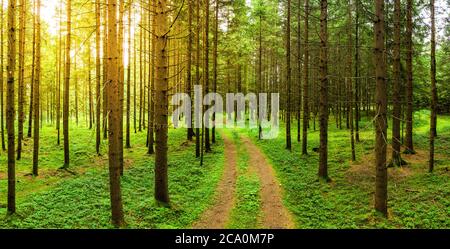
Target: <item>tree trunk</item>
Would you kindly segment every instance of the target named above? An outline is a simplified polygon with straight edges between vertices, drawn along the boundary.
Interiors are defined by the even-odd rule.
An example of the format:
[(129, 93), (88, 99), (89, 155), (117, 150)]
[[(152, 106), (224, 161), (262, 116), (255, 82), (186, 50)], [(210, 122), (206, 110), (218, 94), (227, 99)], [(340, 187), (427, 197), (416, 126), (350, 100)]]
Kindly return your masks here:
[[(62, 29), (62, 2), (61, 0), (59, 11), (59, 24), (58, 45), (59, 43), (58, 52), (58, 83), (57, 81), (58, 87), (56, 97), (56, 121), (57, 137), (57, 141), (58, 147), (60, 144), (60, 130), (61, 108), (61, 79), (62, 69), (61, 71), (62, 65), (62, 52), (63, 48)], [(31, 105), (32, 100), (30, 97), (30, 107)], [(30, 131), (28, 132), (31, 132), (31, 128)], [(32, 110), (32, 108), (29, 109)]]
[(108, 0), (108, 40), (107, 66), (108, 70), (107, 79), (108, 113), (109, 125), (108, 133), (109, 145), (109, 165), (110, 187), (110, 192), (112, 216), (112, 222), (114, 226), (119, 227), (124, 224), (124, 219), (120, 180), (120, 149), (119, 140), (120, 124), (119, 117), (120, 119), (119, 92), (119, 61), (118, 63), (119, 54), (117, 28), (117, 22), (116, 18), (117, 14), (117, 0)]
[(124, 12), (124, 0), (119, 0), (119, 15), (118, 38), (118, 45), (119, 59), (118, 63), (119, 67), (119, 80), (118, 82), (119, 86), (119, 90), (118, 94), (119, 98), (119, 134), (118, 132), (119, 138), (119, 150), (120, 172), (122, 176), (124, 172), (124, 167), (123, 136), (123, 123), (124, 101), (124, 54), (123, 50), (124, 38), (124, 26), (123, 22)]
[(34, 89), (33, 87), (34, 95), (33, 93), (34, 98), (33, 102), (34, 108), (34, 129), (33, 134), (34, 138), (33, 153), (33, 173), (32, 171), (33, 176), (38, 176), (38, 171), (39, 149), (39, 117), (40, 113), (39, 109), (40, 105), (40, 89), (41, 67), (41, 29), (40, 8), (41, 8), (40, 4), (40, 0), (36, 0), (36, 5), (36, 55), (35, 74)]
[(155, 122), (156, 144), (155, 171), (155, 199), (160, 202), (165, 203), (169, 203), (168, 186), (168, 176), (167, 153), (168, 149), (167, 145), (168, 135), (168, 122), (167, 118), (168, 114), (168, 74), (167, 70), (168, 56), (168, 49), (166, 49), (168, 38), (169, 29), (168, 20), (168, 12), (166, 0), (158, 0), (156, 3), (155, 22), (158, 24), (155, 28), (156, 41), (155, 46), (156, 71), (155, 82)]
[(406, 111), (406, 123), (405, 146), (406, 147), (405, 154), (415, 154), (413, 140), (413, 70), (412, 62), (413, 58), (412, 33), (413, 31), (412, 14), (413, 4), (413, 0), (407, 0), (407, 7), (406, 20), (407, 24), (406, 33), (406, 91), (406, 102), (407, 106)]
[(401, 41), (400, 43), (401, 35), (401, 0), (395, 0), (394, 5), (394, 34), (393, 69), (393, 117), (392, 140), (392, 162), (393, 166), (402, 166), (401, 149), (400, 131), (401, 119), (401, 101), (400, 90), (401, 86), (400, 57)]
[(360, 141), (359, 129), (360, 113), (360, 97), (359, 93), (360, 87), (360, 77), (359, 79), (360, 73), (359, 71), (360, 67), (360, 58), (359, 31), (359, 13), (360, 9), (359, 6), (360, 2), (358, 1), (359, 0), (355, 1), (355, 9), (356, 7), (355, 14), (356, 12), (355, 29), (355, 99), (354, 97), (355, 103), (354, 105), (355, 109), (355, 139), (358, 144)]
[(375, 43), (374, 55), (376, 71), (376, 107), (377, 107), (375, 120), (376, 138), (375, 150), (376, 176), (375, 201), (375, 209), (387, 217), (387, 175), (386, 154), (387, 140), (386, 142), (387, 134), (387, 98), (386, 75), (386, 63), (384, 54), (385, 48), (385, 32), (384, 27), (385, 23), (384, 12), (384, 0), (376, 0), (375, 5), (375, 21), (374, 25)]
[(297, 83), (298, 87), (297, 120), (297, 141), (301, 143), (301, 121), (302, 99), (302, 60), (303, 56), (301, 48), (301, 9), (303, 1), (302, 0), (298, 0), (297, 21), (297, 54), (298, 58), (297, 59)]
[(286, 31), (286, 82), (287, 90), (286, 97), (287, 95), (286, 112), (286, 148), (290, 151), (292, 150), (291, 141), (291, 54), (290, 56), (291, 50), (291, 0), (287, 0), (287, 5), (286, 10), (287, 14)]
[(127, 92), (126, 113), (126, 148), (131, 148), (130, 133), (130, 119), (131, 109), (130, 111), (131, 105), (131, 54), (132, 52), (131, 47), (132, 49), (131, 40), (131, 22), (132, 2), (130, 1), (127, 3), (129, 4), (128, 13), (128, 59), (127, 80)]
[[(6, 149), (4, 131), (4, 73), (3, 68), (4, 70), (4, 48), (3, 44), (0, 44), (0, 109), (1, 107), (0, 114), (0, 118), (1, 138), (1, 142), (2, 150), (5, 151)], [(4, 26), (4, 9), (0, 8), (1, 13), (0, 28), (0, 32), (1, 40), (2, 42), (4, 38), (4, 34), (3, 30)], [(1, 6), (4, 6), (4, 2), (5, 1), (1, 0)]]
[[(214, 38), (213, 59), (213, 92), (217, 94), (218, 67), (218, 46), (219, 36), (218, 38), (219, 32), (219, 0), (215, 0), (215, 17)], [(212, 143), (216, 143), (216, 127), (215, 129), (216, 123), (215, 124), (216, 118), (216, 113), (214, 112), (212, 119), (213, 123), (212, 132)]]
[[(196, 15), (197, 13), (196, 20), (197, 29), (196, 40), (196, 85), (200, 85), (200, 33), (201, 29), (200, 14), (200, 0), (197, 0), (196, 5)], [(201, 155), (200, 147), (200, 130), (199, 126), (201, 125), (200, 123), (196, 122), (196, 129), (195, 133), (196, 137), (196, 156), (198, 159)], [(202, 117), (196, 117), (196, 121), (202, 122)], [(201, 100), (194, 100), (197, 102), (203, 101)], [(196, 115), (200, 116), (200, 113)]]
[(25, 92), (24, 82), (25, 60), (25, 32), (26, 4), (26, 0), (20, 0), (19, 3), (20, 7), (19, 24), (19, 52), (18, 71), (19, 69), (18, 76), (18, 126), (17, 149), (17, 160), (21, 159), (22, 150), (23, 130), (25, 116), (24, 112), (25, 98), (24, 96)]
[(100, 55), (101, 57), (100, 48), (100, 11), (101, 11), (100, 6), (100, 0), (96, 0), (95, 4), (96, 22), (96, 151), (97, 155), (100, 155), (101, 133), (101, 122), (100, 117), (101, 119), (101, 62)]
[[(188, 0), (188, 29), (189, 35), (188, 39), (187, 58), (187, 70), (186, 89), (186, 93), (188, 94), (190, 98), (191, 105), (192, 107), (192, 89), (191, 91), (192, 85), (192, 53), (191, 55), (193, 48), (193, 35), (194, 35), (192, 27), (193, 9), (193, 0)], [(191, 114), (191, 119), (187, 121), (189, 121), (189, 123), (187, 131), (187, 139), (192, 142), (194, 134), (192, 126), (192, 110), (190, 110)]]
[(431, 71), (431, 107), (430, 134), (429, 165), (429, 172), (432, 172), (434, 168), (434, 154), (435, 146), (434, 144), (436, 135), (437, 115), (437, 100), (436, 77), (436, 42), (435, 38), (436, 34), (435, 15), (435, 0), (431, 0), (430, 9), (431, 7)]
[(89, 129), (91, 130), (93, 126), (93, 99), (92, 92), (91, 73), (91, 48), (92, 47), (88, 46), (88, 66), (87, 64), (88, 70), (87, 69), (88, 77), (88, 100), (89, 108), (88, 106), (89, 118)]
[(64, 167), (69, 167), (70, 160), (69, 151), (69, 99), (70, 75), (71, 71), (70, 69), (71, 63), (70, 59), (71, 33), (71, 0), (67, 0), (66, 6), (67, 8), (67, 29), (65, 55), (66, 58), (65, 63), (65, 77), (64, 96), (63, 119), (63, 125), (64, 147)]
[(320, 138), (319, 171), (319, 178), (329, 180), (328, 173), (328, 119), (329, 115), (328, 110), (328, 46), (328, 31), (327, 27), (328, 23), (328, 4), (327, 0), (321, 0), (320, 31), (320, 62), (319, 66), (320, 74)]
[[(147, 153), (151, 155), (154, 154), (154, 139), (155, 141), (154, 134), (155, 109), (154, 99), (156, 97), (154, 96), (155, 86), (155, 69), (156, 41), (154, 36), (150, 36), (152, 37), (151, 42), (151, 55), (151, 63), (149, 63), (149, 77), (149, 90), (148, 88), (149, 101), (148, 99), (149, 104), (148, 109), (149, 107), (148, 140), (148, 149)], [(149, 26), (151, 26), (154, 34), (156, 25), (156, 19), (153, 15), (153, 19), (149, 14)]]
[(353, 95), (353, 85), (352, 76), (353, 60), (352, 62), (353, 56), (353, 52), (352, 54), (353, 49), (352, 24), (351, 1), (349, 0), (348, 13), (348, 38), (347, 67), (347, 71), (348, 75), (347, 79), (348, 87), (348, 106), (347, 106), (349, 113), (349, 120), (350, 136), (352, 161), (356, 161), (355, 144), (354, 128), (353, 101), (354, 100)]
[(14, 87), (15, 79), (14, 77), (16, 60), (16, 44), (15, 31), (16, 27), (15, 18), (16, 0), (8, 0), (8, 45), (7, 84), (7, 114), (6, 119), (8, 138), (8, 185), (7, 210), (8, 214), (12, 214), (16, 212), (16, 200), (15, 185), (16, 181), (15, 170), (15, 130), (14, 126), (15, 116), (15, 104), (14, 99), (15, 85)]
[[(205, 97), (209, 92), (209, 12), (210, 0), (205, 0), (205, 13), (204, 46), (204, 94)], [(210, 152), (211, 150), (209, 131), (209, 127), (204, 127), (204, 132), (205, 152)], [(209, 122), (209, 119), (204, 121)], [(201, 123), (204, 124), (204, 122)]]
[[(103, 112), (103, 138), (105, 139), (107, 138), (108, 130), (108, 117), (107, 119), (108, 112), (107, 114), (108, 106), (108, 91), (106, 90), (106, 86), (108, 77), (107, 58), (108, 50), (108, 45), (109, 47), (108, 40), (108, 8), (106, 7), (104, 9), (103, 17), (104, 15), (104, 21), (103, 26), (104, 24), (103, 46), (103, 53), (104, 57), (103, 62)], [(107, 6), (107, 1), (109, 0), (104, 0), (104, 6), (106, 6)]]
[(308, 133), (307, 135), (309, 124), (309, 98), (308, 94), (309, 88), (309, 35), (309, 0), (305, 0), (305, 23), (304, 28), (305, 36), (304, 41), (305, 39), (304, 58), (304, 71), (303, 94), (303, 127), (302, 150), (302, 155), (308, 155), (307, 146), (307, 139)]

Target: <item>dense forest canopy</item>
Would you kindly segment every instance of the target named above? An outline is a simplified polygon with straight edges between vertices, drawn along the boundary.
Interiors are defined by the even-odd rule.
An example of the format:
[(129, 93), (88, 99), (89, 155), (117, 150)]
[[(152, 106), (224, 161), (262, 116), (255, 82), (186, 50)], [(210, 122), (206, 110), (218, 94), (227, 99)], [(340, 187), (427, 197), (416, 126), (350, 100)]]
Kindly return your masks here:
[[(233, 189), (249, 190), (253, 185), (264, 204), (264, 193), (276, 193), (265, 198), (281, 202), (282, 188), (264, 189), (263, 179), (243, 174), (242, 178), (235, 176), (248, 169), (235, 166), (242, 164), (268, 166), (252, 170), (275, 179), (277, 173), (288, 190), (286, 216), (278, 219), (289, 229), (307, 223), (301, 216), (287, 219), (288, 213), (298, 213), (297, 192), (306, 185), (293, 176), (302, 177), (301, 166), (318, 165), (319, 184), (342, 184), (345, 193), (354, 183), (343, 180), (354, 175), (337, 166), (343, 164), (353, 169), (357, 162), (370, 162), (373, 181), (361, 183), (366, 202), (386, 217), (390, 216), (389, 208), (397, 202), (388, 198), (388, 183), (396, 170), (419, 165), (428, 172), (439, 171), (436, 182), (448, 187), (448, 117), (450, 110), (450, 0), (440, 0), (148, 0), (1, 0), (1, 134), (0, 205), (9, 215), (19, 212), (35, 193), (39, 198), (39, 188), (63, 192), (64, 178), (76, 175), (81, 182), (91, 165), (109, 165), (108, 169), (92, 169), (109, 185), (102, 185), (109, 198), (108, 208), (112, 213), (112, 224), (117, 227), (124, 226), (129, 216), (135, 218), (127, 207), (137, 207), (130, 204), (130, 183), (139, 180), (132, 172), (141, 170), (152, 177), (152, 185), (140, 188), (150, 188), (157, 204), (175, 212), (173, 204), (191, 215), (173, 226), (209, 227), (202, 221), (196, 221), (216, 196), (209, 186), (217, 186), (220, 195), (220, 172)], [(258, 127), (237, 132), (206, 126), (198, 118), (206, 112), (210, 103), (194, 114), (194, 105), (203, 100), (194, 94), (196, 86), (202, 86), (202, 94), (217, 93), (225, 97), (227, 93), (279, 93), (280, 105), (269, 104), (269, 109), (279, 111), (281, 131), (277, 139), (264, 141), (263, 114), (257, 111)], [(180, 119), (190, 127), (175, 128), (171, 116), (177, 107), (170, 102), (176, 93), (186, 93), (190, 98), (190, 114)], [(201, 199), (205, 197), (198, 210), (184, 209), (182, 198)], [(241, 111), (226, 114), (235, 121), (251, 119), (249, 107)], [(195, 181), (200, 192), (180, 197)], [(4, 220), (0, 225), (21, 227), (21, 221)], [(355, 226), (384, 226), (384, 221), (374, 224), (365, 221)], [(244, 216), (252, 213), (238, 205), (236, 212)], [(418, 227), (450, 226), (440, 221)], [(195, 164), (205, 168), (192, 167), (190, 172), (176, 168)], [(223, 113), (215, 113), (209, 118), (215, 123)], [(392, 226), (405, 227), (406, 222), (403, 218)], [(414, 171), (423, 182), (426, 171)], [(290, 163), (296, 166), (288, 170), (282, 166)], [(244, 146), (251, 156), (240, 154)], [(404, 196), (412, 190), (405, 184)], [(171, 226), (163, 222), (157, 227)], [(345, 227), (350, 224), (333, 225)]]

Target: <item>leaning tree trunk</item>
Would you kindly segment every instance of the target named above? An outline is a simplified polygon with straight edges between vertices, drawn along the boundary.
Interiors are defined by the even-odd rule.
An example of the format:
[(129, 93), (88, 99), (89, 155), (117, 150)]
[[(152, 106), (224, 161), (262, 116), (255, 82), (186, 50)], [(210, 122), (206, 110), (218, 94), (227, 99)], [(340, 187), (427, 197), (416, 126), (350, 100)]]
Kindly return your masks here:
[(328, 52), (328, 31), (327, 27), (328, 13), (328, 4), (327, 0), (321, 0), (320, 31), (320, 62), (319, 66), (320, 82), (320, 134), (319, 169), (319, 177), (326, 180), (329, 180), (328, 173), (328, 120), (329, 116), (328, 107)]
[(386, 166), (387, 128), (387, 98), (386, 75), (386, 62), (384, 54), (385, 50), (385, 32), (384, 27), (385, 23), (384, 12), (384, 0), (376, 0), (375, 5), (375, 21), (374, 25), (375, 43), (375, 48), (374, 52), (376, 71), (376, 112), (375, 123), (376, 137), (375, 152), (376, 174), (375, 203), (375, 209), (380, 212), (385, 216), (387, 216), (387, 170)]
[(15, 18), (16, 0), (8, 0), (8, 45), (7, 82), (7, 112), (6, 121), (8, 137), (8, 182), (7, 211), (10, 215), (16, 212), (16, 202), (15, 185), (16, 181), (15, 170), (15, 130), (14, 126), (15, 116), (15, 104), (14, 99), (15, 85), (15, 78), (14, 78), (16, 59), (16, 44), (15, 31), (16, 27)]
[(167, 67), (168, 59), (168, 49), (166, 48), (168, 40), (169, 27), (168, 22), (168, 11), (166, 0), (158, 0), (156, 3), (155, 22), (158, 24), (155, 28), (155, 65), (156, 69), (155, 82), (155, 122), (156, 144), (155, 171), (155, 199), (160, 202), (165, 203), (169, 203), (168, 186), (168, 172), (167, 155), (168, 149), (167, 145), (168, 135), (168, 122), (167, 118), (168, 114), (168, 71)]
[(108, 113), (109, 127), (108, 131), (109, 147), (109, 165), (110, 187), (110, 196), (112, 216), (112, 222), (114, 226), (119, 227), (124, 224), (124, 219), (120, 180), (120, 146), (119, 141), (120, 123), (119, 88), (119, 61), (118, 63), (119, 54), (117, 28), (117, 22), (116, 18), (117, 14), (117, 0), (108, 0), (107, 9), (108, 7), (108, 31), (107, 68), (107, 79)]

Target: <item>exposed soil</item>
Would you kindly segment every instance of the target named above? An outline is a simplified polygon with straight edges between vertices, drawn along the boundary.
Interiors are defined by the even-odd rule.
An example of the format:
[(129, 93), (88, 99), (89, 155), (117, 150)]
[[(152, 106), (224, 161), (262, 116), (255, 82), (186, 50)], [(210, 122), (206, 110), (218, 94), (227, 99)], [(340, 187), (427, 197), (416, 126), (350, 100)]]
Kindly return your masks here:
[(291, 214), (283, 204), (282, 199), (282, 188), (276, 177), (274, 170), (264, 155), (257, 146), (252, 143), (250, 139), (243, 137), (242, 138), (250, 157), (249, 162), (250, 169), (256, 172), (260, 179), (261, 189), (261, 202), (263, 214), (261, 218), (261, 223), (264, 228), (273, 229), (287, 229), (294, 228), (294, 223)]
[(237, 152), (235, 144), (231, 140), (224, 136), (223, 137), (225, 148), (225, 167), (223, 175), (217, 187), (215, 200), (213, 205), (204, 212), (199, 220), (193, 224), (193, 228), (200, 229), (221, 229), (225, 228), (229, 220), (231, 212), (234, 206), (235, 202), (236, 181), (237, 175)]

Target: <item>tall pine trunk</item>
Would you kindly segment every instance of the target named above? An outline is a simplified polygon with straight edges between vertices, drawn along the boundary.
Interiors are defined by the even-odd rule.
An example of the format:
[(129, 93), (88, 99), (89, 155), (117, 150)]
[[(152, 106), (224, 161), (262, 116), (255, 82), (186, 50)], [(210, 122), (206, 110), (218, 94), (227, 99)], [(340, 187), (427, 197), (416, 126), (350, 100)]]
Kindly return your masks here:
[(376, 0), (375, 5), (375, 21), (374, 26), (375, 44), (374, 55), (376, 71), (376, 95), (375, 97), (376, 105), (375, 128), (376, 132), (375, 155), (376, 172), (375, 205), (375, 209), (387, 217), (387, 170), (386, 166), (387, 128), (387, 98), (386, 75), (385, 45), (385, 32), (384, 27), (385, 23), (384, 10), (384, 0)]
[(63, 118), (63, 125), (64, 147), (64, 167), (68, 168), (70, 163), (69, 138), (69, 95), (70, 88), (71, 58), (70, 52), (71, 42), (71, 0), (67, 0), (66, 6), (67, 10), (67, 31), (65, 47), (65, 71), (64, 94)]
[(286, 148), (290, 151), (292, 150), (291, 139), (291, 54), (290, 56), (291, 50), (291, 0), (287, 0), (286, 13), (287, 13), (286, 32), (286, 81), (287, 91), (286, 96), (287, 94), (286, 113)]
[(413, 67), (412, 63), (413, 57), (412, 34), (413, 30), (412, 14), (413, 4), (413, 0), (407, 0), (407, 4), (406, 11), (407, 9), (406, 18), (406, 54), (406, 106), (406, 123), (405, 146), (406, 148), (405, 153), (410, 154), (415, 154), (413, 140), (413, 71)]
[(308, 155), (307, 146), (308, 139), (309, 116), (309, 93), (308, 95), (309, 87), (309, 0), (305, 0), (305, 21), (304, 30), (305, 34), (304, 41), (305, 39), (304, 54), (304, 70), (303, 93), (303, 127), (302, 148), (302, 155)]
[(109, 165), (110, 187), (110, 196), (112, 215), (112, 222), (114, 226), (119, 227), (124, 224), (123, 204), (122, 203), (120, 171), (121, 170), (119, 141), (120, 124), (119, 87), (119, 54), (117, 28), (117, 22), (116, 18), (117, 14), (117, 0), (108, 0), (107, 10), (108, 16), (108, 37), (107, 41), (108, 45), (107, 54), (107, 79), (108, 113), (109, 127), (108, 131), (109, 147)]
[(431, 80), (431, 106), (430, 129), (429, 152), (429, 172), (432, 172), (434, 168), (434, 156), (436, 131), (437, 119), (437, 99), (436, 76), (436, 39), (435, 10), (435, 0), (431, 0), (430, 4), (431, 12), (431, 66), (430, 70)]
[[(0, 109), (1, 107), (0, 114), (0, 120), (1, 138), (1, 142), (2, 150), (5, 151), (6, 149), (4, 132), (4, 69), (4, 48), (3, 44), (0, 44)], [(2, 42), (4, 38), (4, 31), (3, 33), (4, 23), (4, 12), (3, 8), (0, 8), (1, 13), (0, 28), (0, 36)], [(1, 0), (1, 6), (4, 6), (4, 2), (5, 1)]]
[(157, 0), (156, 2), (155, 23), (159, 24), (155, 28), (155, 65), (156, 69), (155, 84), (155, 122), (156, 144), (155, 171), (155, 199), (160, 202), (165, 203), (169, 203), (168, 186), (168, 172), (167, 155), (168, 149), (167, 145), (168, 135), (168, 71), (167, 67), (168, 59), (168, 49), (166, 48), (168, 40), (169, 27), (168, 22), (168, 10), (166, 0)]
[(328, 120), (329, 116), (328, 109), (328, 45), (328, 0), (321, 0), (320, 5), (321, 12), (320, 17), (320, 61), (319, 65), (320, 85), (320, 133), (319, 170), (319, 178), (329, 180), (328, 173)]
[(7, 67), (7, 109), (6, 122), (8, 137), (8, 182), (7, 211), (10, 215), (16, 212), (16, 200), (15, 185), (16, 181), (15, 168), (15, 130), (14, 126), (15, 116), (15, 79), (14, 77), (16, 61), (16, 42), (15, 33), (16, 25), (15, 21), (16, 5), (16, 0), (8, 0), (8, 7), (7, 17), (8, 21), (8, 45), (7, 56), (8, 60)]
[[(193, 35), (194, 35), (192, 27), (193, 5), (193, 0), (188, 0), (188, 28), (189, 34), (188, 38), (187, 59), (187, 71), (186, 88), (186, 92), (190, 97), (191, 105), (192, 107), (192, 89), (191, 91), (192, 85), (192, 59), (193, 39)], [(187, 131), (187, 138), (190, 142), (191, 141), (193, 140), (193, 136), (194, 134), (192, 126), (192, 110), (190, 110), (191, 114)]]
[(127, 87), (126, 118), (126, 148), (131, 148), (130, 133), (130, 119), (131, 109), (130, 111), (131, 105), (131, 55), (132, 51), (131, 38), (131, 22), (132, 2), (130, 1), (127, 3), (129, 4), (128, 9), (128, 58), (127, 79)]
[(101, 11), (100, 6), (100, 0), (96, 0), (95, 4), (96, 24), (96, 152), (99, 156), (100, 152), (101, 136), (101, 60), (100, 55), (101, 57), (100, 48), (100, 11)]
[(394, 0), (394, 32), (393, 67), (393, 113), (392, 144), (392, 166), (402, 166), (401, 150), (401, 139), (400, 135), (401, 115), (401, 97), (400, 93), (401, 83), (401, 74), (400, 70), (401, 64), (400, 58), (401, 38), (401, 0)]
[(20, 0), (19, 3), (20, 7), (19, 22), (19, 44), (18, 77), (18, 126), (17, 149), (17, 160), (21, 160), (23, 134), (25, 114), (24, 115), (25, 96), (24, 98), (25, 92), (24, 82), (25, 62), (25, 34), (26, 4), (26, 0)]
[(40, 108), (39, 110), (40, 104), (40, 89), (41, 67), (41, 27), (40, 8), (41, 8), (40, 4), (40, 0), (37, 0), (36, 3), (36, 53), (35, 75), (34, 88), (33, 87), (34, 93), (33, 95), (34, 97), (33, 103), (34, 107), (34, 129), (33, 134), (34, 138), (33, 153), (33, 170), (32, 174), (37, 177), (38, 173), (39, 148), (39, 124)]

